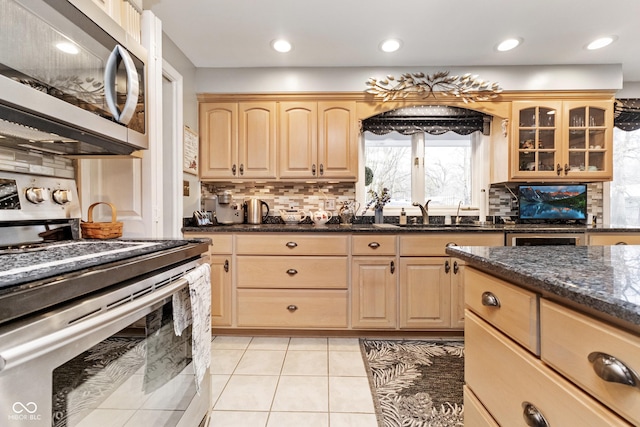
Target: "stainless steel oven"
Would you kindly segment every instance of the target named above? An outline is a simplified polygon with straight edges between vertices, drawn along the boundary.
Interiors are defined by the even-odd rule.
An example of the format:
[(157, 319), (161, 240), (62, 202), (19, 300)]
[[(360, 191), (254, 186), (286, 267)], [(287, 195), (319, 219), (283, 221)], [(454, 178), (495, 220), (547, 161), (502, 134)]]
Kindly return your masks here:
[(10, 427), (23, 426), (165, 426), (194, 427), (206, 423), (210, 401), (210, 380), (207, 374), (210, 351), (210, 271), (206, 256), (208, 242), (204, 240), (117, 239), (111, 240), (82, 239), (79, 235), (79, 208), (73, 180), (0, 172), (0, 236), (6, 236), (11, 243), (0, 247), (0, 425)]
[(560, 245), (567, 245), (576, 246), (585, 245), (585, 234), (577, 232), (534, 232), (532, 233), (507, 233), (505, 238), (506, 240), (505, 244), (508, 246), (546, 246), (551, 245), (555, 246)]
[(55, 154), (129, 154), (133, 151), (148, 148), (145, 111), (146, 95), (146, 50), (131, 38), (91, 0), (0, 0), (0, 123), (1, 145), (34, 148)]

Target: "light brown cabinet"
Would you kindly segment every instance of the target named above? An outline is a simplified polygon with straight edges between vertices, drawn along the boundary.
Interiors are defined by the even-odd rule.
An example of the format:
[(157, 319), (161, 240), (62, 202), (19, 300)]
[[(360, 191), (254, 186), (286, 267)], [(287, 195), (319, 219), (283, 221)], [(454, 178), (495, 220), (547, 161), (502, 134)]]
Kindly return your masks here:
[(601, 233), (588, 233), (588, 245), (640, 245), (640, 233)]
[(273, 327), (309, 329), (326, 328), (348, 328), (348, 246), (349, 236), (343, 235), (268, 233), (241, 233), (235, 235), (236, 259), (236, 277), (237, 301), (236, 308), (237, 326), (258, 328)]
[(504, 241), (503, 233), (439, 233), (437, 234), (400, 235), (399, 309), (400, 317), (399, 324), (401, 328), (424, 329), (462, 329), (464, 325), (464, 262), (446, 255), (445, 250), (447, 245), (467, 245), (502, 246)]
[(356, 102), (348, 101), (287, 101), (279, 103), (279, 177), (283, 179), (340, 179), (346, 181), (353, 181), (357, 180), (358, 152), (357, 129), (355, 115)]
[(185, 234), (185, 238), (209, 238), (213, 241), (209, 247), (209, 262), (211, 269), (211, 323), (213, 327), (226, 327), (232, 325), (232, 255), (233, 251), (232, 238), (232, 234), (195, 234)]
[(216, 103), (200, 103), (199, 108), (200, 144), (200, 178), (204, 180), (257, 179), (272, 179), (276, 177), (276, 114), (276, 102), (264, 102)]
[(547, 101), (513, 101), (512, 106), (511, 151), (511, 162), (509, 166), (509, 180), (519, 181), (526, 180), (570, 180), (603, 181), (612, 179), (613, 100), (593, 100), (571, 101), (549, 100)]
[(351, 304), (352, 328), (368, 328), (381, 329), (395, 328), (397, 324), (397, 274), (396, 269), (397, 235), (372, 234), (370, 235), (355, 235), (351, 237), (352, 251)]
[[(638, 420), (633, 389), (619, 390), (617, 396), (599, 396), (581, 381), (592, 382), (595, 376), (585, 354), (595, 342), (600, 351), (603, 346), (615, 353), (628, 355), (637, 353), (638, 347), (637, 338), (616, 332), (615, 328), (592, 322), (585, 316), (547, 301), (536, 294), (467, 266), (465, 289), (467, 307), (465, 325), (465, 402), (475, 402), (476, 409), (465, 415), (465, 424), (481, 419), (480, 425), (493, 425), (492, 420), (501, 426), (524, 425), (550, 425), (631, 426), (618, 415), (624, 413), (636, 425)], [(639, 363), (636, 357), (628, 360), (631, 365)], [(616, 385), (604, 386), (616, 390)], [(593, 396), (600, 398), (600, 403)]]

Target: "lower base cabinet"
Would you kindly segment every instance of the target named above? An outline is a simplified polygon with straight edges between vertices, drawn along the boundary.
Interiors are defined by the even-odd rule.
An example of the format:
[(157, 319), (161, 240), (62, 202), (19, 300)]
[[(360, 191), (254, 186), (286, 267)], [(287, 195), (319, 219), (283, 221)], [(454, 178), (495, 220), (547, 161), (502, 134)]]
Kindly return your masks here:
[(354, 257), (352, 261), (351, 299), (352, 327), (357, 328), (387, 329), (396, 327), (397, 306), (396, 257)]
[(497, 422), (501, 426), (533, 425), (538, 426), (583, 426), (600, 427), (625, 426), (629, 425), (612, 412), (551, 369), (539, 359), (525, 350), (500, 332), (471, 312), (467, 310), (465, 324), (465, 381), (468, 387)]
[(237, 322), (239, 327), (278, 327), (301, 328), (344, 328), (348, 327), (347, 314), (347, 302), (348, 298), (346, 290), (294, 290), (272, 289), (265, 290), (253, 289), (237, 289)]
[(466, 426), (481, 427), (499, 427), (499, 426), (487, 411), (482, 404), (468, 387), (463, 385), (464, 403), (464, 423)]

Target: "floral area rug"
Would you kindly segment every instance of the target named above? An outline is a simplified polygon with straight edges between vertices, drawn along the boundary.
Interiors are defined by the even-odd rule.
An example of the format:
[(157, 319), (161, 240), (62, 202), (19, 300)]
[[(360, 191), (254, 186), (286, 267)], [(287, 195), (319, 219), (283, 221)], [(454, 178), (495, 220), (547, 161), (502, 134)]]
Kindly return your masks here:
[(366, 365), (380, 427), (442, 427), (463, 426), (464, 345), (462, 340), (382, 340), (360, 339), (361, 348)]

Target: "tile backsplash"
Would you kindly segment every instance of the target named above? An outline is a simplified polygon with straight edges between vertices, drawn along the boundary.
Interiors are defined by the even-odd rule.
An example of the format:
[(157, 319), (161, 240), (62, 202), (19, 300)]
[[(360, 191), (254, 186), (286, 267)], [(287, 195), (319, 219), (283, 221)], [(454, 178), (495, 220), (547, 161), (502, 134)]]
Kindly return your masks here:
[[(353, 183), (329, 184), (283, 183), (259, 184), (245, 183), (241, 184), (211, 183), (202, 183), (202, 196), (206, 196), (219, 193), (225, 190), (231, 190), (237, 201), (252, 197), (259, 198), (267, 202), (275, 217), (280, 209), (291, 208), (302, 209), (306, 211), (315, 210), (325, 207), (323, 202), (325, 198), (331, 198), (336, 200), (336, 207), (341, 206), (342, 202), (355, 199), (355, 188)], [(493, 184), (489, 191), (489, 207), (487, 215), (491, 217), (509, 216), (518, 217), (518, 204), (515, 196), (517, 184)], [(588, 212), (601, 219), (603, 214), (603, 183), (587, 183)]]
[(6, 147), (0, 147), (0, 170), (5, 171), (44, 175), (65, 178), (75, 178), (75, 172), (74, 161), (60, 156), (56, 156), (33, 151), (21, 151)]

